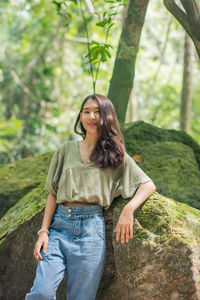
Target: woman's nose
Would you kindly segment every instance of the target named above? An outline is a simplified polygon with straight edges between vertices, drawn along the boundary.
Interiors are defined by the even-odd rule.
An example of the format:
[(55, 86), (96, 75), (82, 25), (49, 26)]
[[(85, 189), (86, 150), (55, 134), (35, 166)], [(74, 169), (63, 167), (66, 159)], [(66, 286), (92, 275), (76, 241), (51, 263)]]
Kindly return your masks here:
[(95, 118), (95, 115), (92, 111), (90, 114), (90, 118)]

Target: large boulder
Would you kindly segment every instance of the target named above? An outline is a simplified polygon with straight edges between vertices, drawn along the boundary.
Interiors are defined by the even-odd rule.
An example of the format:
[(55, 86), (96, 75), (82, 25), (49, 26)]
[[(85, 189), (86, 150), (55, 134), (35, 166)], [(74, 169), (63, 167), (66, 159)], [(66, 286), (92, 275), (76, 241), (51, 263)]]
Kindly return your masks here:
[(200, 145), (189, 135), (186, 132), (172, 129), (163, 129), (140, 120), (135, 122), (127, 123), (124, 124), (121, 129), (126, 141), (126, 145), (128, 152), (135, 152), (139, 153), (148, 146), (154, 144), (168, 141), (177, 143), (181, 143), (190, 147), (194, 151), (195, 157), (200, 168)]
[(176, 142), (160, 142), (148, 146), (140, 152), (140, 157), (142, 161), (137, 164), (152, 178), (155, 183), (158, 192), (164, 195), (174, 199), (181, 202), (186, 203), (195, 208), (200, 209), (200, 170), (192, 148), (184, 144)]
[[(106, 264), (102, 280), (97, 295), (97, 300), (118, 299), (126, 300), (153, 299), (177, 300), (182, 299), (189, 300), (200, 299), (200, 211), (187, 205), (183, 204), (154, 192), (135, 213), (134, 222), (134, 238), (127, 243), (116, 242), (114, 230), (123, 207), (129, 200), (118, 197), (114, 201), (110, 209), (104, 213), (107, 235), (107, 253)], [(43, 191), (44, 180), (41, 185), (25, 196), (12, 207), (2, 219), (0, 226), (0, 255), (1, 259), (0, 266), (0, 300), (22, 300), (32, 285), (37, 264), (33, 256), (34, 245), (37, 239), (37, 232), (41, 224), (46, 195)], [(65, 300), (65, 281), (63, 281), (57, 290), (57, 300)]]
[(193, 138), (183, 131), (179, 131), (167, 129), (162, 129), (141, 121), (137, 121), (137, 122), (125, 124), (122, 129), (125, 139), (127, 151), (132, 156), (139, 155), (140, 157), (139, 166), (152, 178), (156, 185), (158, 192), (166, 196), (188, 204), (196, 208), (200, 209), (200, 147), (196, 141)]
[[(115, 271), (117, 275), (115, 295), (112, 299), (124, 299), (145, 300), (149, 299), (158, 300), (163, 299), (168, 300), (195, 300), (200, 299), (200, 211), (185, 204), (180, 203), (175, 200), (174, 200), (155, 193), (135, 212), (134, 233), (134, 238), (130, 243), (122, 244), (116, 241), (114, 235), (112, 239), (113, 243)], [(124, 204), (123, 201), (117, 201), (113, 209), (113, 225), (116, 226), (117, 221)], [(101, 299), (108, 299), (107, 296)]]

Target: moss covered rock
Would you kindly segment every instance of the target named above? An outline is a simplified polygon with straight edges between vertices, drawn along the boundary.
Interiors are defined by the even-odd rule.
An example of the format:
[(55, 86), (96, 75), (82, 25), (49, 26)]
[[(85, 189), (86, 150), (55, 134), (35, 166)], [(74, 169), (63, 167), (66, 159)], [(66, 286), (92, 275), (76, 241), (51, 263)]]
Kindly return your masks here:
[(126, 147), (128, 152), (131, 156), (140, 155), (142, 161), (137, 163), (153, 180), (155, 182), (158, 192), (164, 195), (190, 205), (196, 208), (200, 209), (200, 146), (189, 135), (182, 131), (162, 129), (146, 123), (142, 121), (137, 121), (137, 122), (125, 124), (122, 130), (125, 137)]
[(14, 163), (10, 163), (4, 166), (0, 170), (0, 204), (1, 208), (0, 213), (0, 217), (2, 217), (8, 209), (14, 205), (18, 200), (23, 198), (23, 196), (27, 194), (39, 185), (44, 175), (46, 176), (48, 170), (51, 157), (53, 153), (49, 152), (39, 156), (29, 157), (21, 160)]
[[(113, 233), (114, 258), (117, 275), (119, 281), (124, 289), (122, 290), (120, 299), (159, 299), (200, 299), (200, 211), (189, 206), (178, 202), (154, 192), (149, 199), (135, 212), (134, 229), (134, 237), (131, 242), (122, 244), (116, 241)], [(123, 201), (117, 201), (113, 209), (113, 229), (116, 226), (119, 216), (124, 204)], [(123, 290), (128, 289), (128, 294), (127, 298), (123, 296)]]
[(121, 128), (124, 135), (128, 152), (133, 154), (138, 153), (138, 154), (148, 146), (156, 143), (170, 141), (170, 142), (181, 143), (190, 147), (194, 152), (194, 154), (200, 169), (200, 145), (189, 135), (183, 131), (181, 131), (170, 129), (165, 129), (157, 127), (143, 121), (137, 121), (135, 122), (127, 123)]
[(200, 172), (198, 164), (195, 158), (193, 149), (186, 145), (181, 143), (175, 142), (161, 142), (154, 144), (150, 145), (140, 152), (140, 156), (143, 162), (138, 162), (138, 164), (153, 180), (157, 188), (157, 191), (162, 194), (169, 197), (181, 202), (186, 203), (195, 208), (200, 209)]
[[(134, 225), (134, 238), (127, 243), (116, 242), (114, 230), (123, 206), (130, 200), (118, 198), (115, 199), (110, 209), (104, 213), (107, 234), (107, 255), (104, 273), (96, 299), (121, 299), (125, 300), (132, 299), (161, 299), (164, 294), (166, 299), (200, 299), (200, 262), (199, 258), (200, 240), (200, 211), (189, 206), (155, 193), (135, 212)], [(0, 283), (0, 299), (5, 300), (9, 299), (22, 300), (32, 285), (35, 274), (36, 262), (33, 256), (33, 251), (37, 236), (37, 231), (41, 225), (46, 195), (42, 189), (44, 181), (41, 185), (18, 201), (1, 220), (0, 225), (1, 240), (0, 249), (1, 264), (0, 269), (1, 278)], [(57, 293), (57, 300), (65, 299), (65, 285), (64, 280), (59, 287)]]

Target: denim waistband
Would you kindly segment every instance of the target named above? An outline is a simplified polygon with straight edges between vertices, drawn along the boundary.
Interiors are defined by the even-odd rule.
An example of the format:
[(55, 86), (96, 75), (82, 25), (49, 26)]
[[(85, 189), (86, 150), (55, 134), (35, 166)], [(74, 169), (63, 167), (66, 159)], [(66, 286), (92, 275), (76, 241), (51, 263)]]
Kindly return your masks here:
[(91, 215), (97, 213), (103, 214), (103, 209), (100, 205), (96, 205), (78, 206), (66, 206), (61, 203), (59, 203), (56, 210), (64, 214), (69, 214), (73, 216), (74, 215)]

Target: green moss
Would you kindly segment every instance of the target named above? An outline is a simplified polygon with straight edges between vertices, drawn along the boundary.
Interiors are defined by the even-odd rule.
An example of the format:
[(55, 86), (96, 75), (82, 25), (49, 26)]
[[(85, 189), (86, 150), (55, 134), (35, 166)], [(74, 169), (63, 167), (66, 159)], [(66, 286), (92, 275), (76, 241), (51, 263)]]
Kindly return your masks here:
[(189, 135), (183, 131), (181, 131), (170, 129), (165, 129), (157, 127), (140, 120), (135, 122), (128, 123), (121, 125), (121, 130), (125, 138), (127, 150), (131, 155), (139, 154), (143, 151), (146, 146), (162, 142), (170, 141), (176, 143), (181, 143), (190, 147), (194, 151), (195, 157), (197, 161), (200, 169), (200, 145)]
[(15, 230), (22, 224), (33, 217), (35, 215), (42, 211), (42, 210), (45, 206), (46, 200), (48, 193), (47, 191), (44, 191), (44, 186), (46, 179), (46, 175), (41, 179), (41, 182), (39, 186), (28, 193), (21, 199), (11, 208), (9, 209), (5, 215), (1, 218), (0, 223), (0, 243), (4, 240), (6, 236)]
[(157, 189), (160, 193), (177, 200), (177, 201), (184, 202), (196, 208), (200, 208), (200, 171), (192, 149), (185, 145), (180, 143), (166, 142), (162, 142), (149, 146), (142, 151), (141, 155), (144, 162), (138, 165), (143, 167), (143, 169), (154, 181), (157, 187)]
[(139, 240), (147, 240), (150, 236), (147, 231), (142, 228), (135, 229), (134, 227), (134, 239)]
[(163, 129), (141, 121), (129, 123), (122, 125), (121, 129), (124, 136), (127, 150), (130, 156), (140, 155), (142, 159), (142, 162), (138, 162), (139, 167), (143, 169), (146, 174), (153, 180), (157, 188), (157, 192), (168, 197), (183, 203), (186, 203), (195, 208), (200, 209), (200, 147), (196, 141), (186, 133), (182, 131)]
[(49, 152), (42, 155), (37, 156), (33, 157), (29, 157), (13, 163), (3, 166), (0, 170), (0, 198), (1, 212), (0, 217), (11, 207), (20, 199), (30, 192), (40, 184), (43, 177), (47, 172), (49, 167), (50, 162), (53, 152)]
[(127, 150), (130, 156), (138, 154), (142, 157), (142, 162), (138, 162), (139, 167), (143, 169), (155, 183), (158, 192), (166, 196), (181, 202), (186, 203), (195, 208), (200, 209), (200, 159), (198, 163), (200, 148), (190, 136), (181, 132), (161, 129), (150, 125), (140, 121), (133, 123), (125, 124), (122, 131), (124, 131)]
[[(161, 244), (163, 248), (174, 247), (198, 243), (196, 242), (200, 240), (200, 210), (193, 208), (186, 204), (175, 201), (174, 200), (154, 192), (134, 213), (134, 231), (135, 239), (140, 241), (150, 239), (154, 240), (157, 243)], [(119, 216), (123, 208), (131, 199), (123, 199), (119, 196), (112, 205), (114, 214), (114, 223), (118, 221)]]

